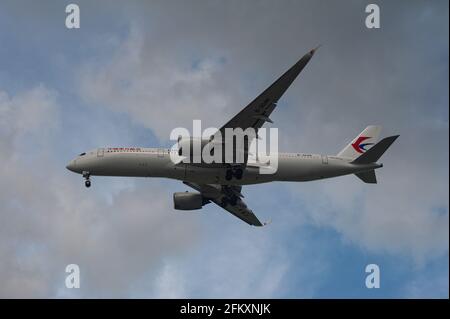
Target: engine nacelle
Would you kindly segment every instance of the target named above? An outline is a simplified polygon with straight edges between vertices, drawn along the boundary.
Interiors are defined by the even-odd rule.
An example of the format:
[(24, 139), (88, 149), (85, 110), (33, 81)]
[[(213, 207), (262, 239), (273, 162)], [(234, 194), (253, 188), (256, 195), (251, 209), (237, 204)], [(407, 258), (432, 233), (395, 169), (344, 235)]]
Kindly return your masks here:
[(192, 192), (177, 192), (173, 194), (174, 206), (174, 208), (178, 210), (194, 210), (201, 209), (203, 205), (204, 205), (210, 201), (204, 199), (202, 195), (200, 193)]

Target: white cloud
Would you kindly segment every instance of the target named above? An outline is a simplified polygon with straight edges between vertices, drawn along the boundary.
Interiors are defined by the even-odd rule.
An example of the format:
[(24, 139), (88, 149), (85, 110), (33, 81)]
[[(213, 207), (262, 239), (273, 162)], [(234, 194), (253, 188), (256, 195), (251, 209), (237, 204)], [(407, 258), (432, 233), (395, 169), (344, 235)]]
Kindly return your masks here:
[(448, 269), (433, 275), (427, 274), (420, 274), (420, 273), (403, 287), (403, 295), (407, 298), (417, 299), (428, 298), (449, 298), (448, 273)]
[[(304, 73), (309, 79), (301, 83), (307, 88), (301, 91), (303, 95), (296, 94), (297, 86), (291, 89), (288, 95), (296, 97), (304, 107), (278, 110), (274, 116), (282, 118), (280, 127), (283, 148), (296, 149), (335, 153), (359, 132), (350, 130), (358, 124), (358, 129), (363, 129), (364, 125), (373, 124), (392, 125), (386, 129), (402, 135), (383, 158), (388, 165), (378, 172), (380, 184), (376, 186), (364, 184), (352, 177), (336, 181), (313, 183), (301, 189), (302, 194), (308, 194), (307, 206), (313, 223), (331, 227), (343, 234), (343, 238), (370, 250), (410, 256), (420, 263), (448, 252), (448, 180), (442, 170), (448, 172), (445, 159), (449, 153), (435, 159), (435, 164), (430, 166), (429, 158), (422, 154), (439, 154), (439, 150), (448, 138), (448, 125), (430, 126), (430, 116), (420, 103), (409, 104), (404, 92), (395, 88), (412, 87), (416, 84), (406, 83), (404, 77), (392, 71), (394, 64), (397, 69), (405, 67), (408, 75), (410, 63), (417, 64), (421, 62), (420, 56), (407, 57), (405, 65), (396, 63), (397, 59), (391, 59), (371, 73), (374, 78), (367, 78), (353, 70), (353, 75), (345, 78), (348, 83), (343, 84), (342, 76), (329, 70), (329, 95), (323, 95), (311, 85), (319, 85), (317, 73), (325, 72), (314, 60), (323, 59), (327, 65), (336, 62), (336, 58), (315, 57)], [(166, 139), (171, 128), (180, 123), (188, 125), (193, 118), (212, 119), (222, 118), (222, 123), (228, 119), (224, 108), (236, 109), (241, 96), (236, 88), (242, 86), (242, 79), (237, 79), (235, 85), (227, 86), (225, 81), (219, 79), (230, 76), (220, 64), (202, 64), (197, 68), (185, 68), (170, 54), (171, 59), (165, 59), (162, 47), (152, 51), (152, 35), (145, 37), (136, 24), (129, 34), (101, 67), (86, 64), (80, 77), (81, 93), (89, 103), (102, 105), (112, 110), (125, 113), (135, 120), (153, 129), (160, 139)], [(404, 110), (413, 109), (423, 115), (414, 128), (411, 121), (404, 122)], [(353, 102), (341, 93), (353, 86), (358, 92)], [(386, 77), (390, 78), (388, 86), (374, 80)], [(245, 43), (239, 49), (243, 52), (250, 51), (251, 44)], [(346, 113), (346, 127), (341, 127), (342, 121), (338, 117)], [(351, 63), (366, 65), (366, 60), (362, 59)], [(373, 91), (377, 92), (385, 89), (384, 94), (374, 95)], [(433, 77), (439, 78), (441, 72), (435, 71)], [(437, 208), (445, 211), (440, 214), (434, 213)], [(292, 185), (294, 193), (301, 188)], [(172, 46), (166, 44), (168, 52)], [(396, 54), (403, 55), (403, 49)], [(398, 108), (391, 108), (394, 102)], [(259, 52), (262, 56), (268, 52)], [(319, 105), (313, 105), (317, 99)]]
[[(162, 270), (159, 276), (154, 290), (155, 296), (160, 298), (175, 297), (184, 298), (188, 297), (201, 298), (266, 298), (272, 296), (280, 296), (286, 292), (286, 276), (292, 266), (284, 249), (277, 248), (274, 244), (273, 238), (274, 234), (267, 230), (251, 229), (240, 227), (236, 230), (236, 223), (227, 223), (227, 227), (210, 226), (214, 230), (208, 231), (209, 243), (203, 246), (195, 252), (191, 252), (188, 262), (183, 261), (183, 257), (170, 261)], [(297, 271), (296, 279), (303, 274), (315, 274), (309, 266), (304, 265), (303, 269)], [(309, 296), (312, 291), (312, 286), (303, 287), (304, 296)], [(213, 233), (217, 234), (225, 229), (229, 229), (225, 234), (212, 239)], [(302, 245), (298, 243), (297, 252), (302, 250)]]
[[(155, 186), (123, 190), (116, 195), (111, 204), (94, 193), (86, 191), (64, 167), (59, 167), (55, 157), (56, 150), (49, 147), (49, 132), (57, 129), (59, 107), (52, 92), (41, 86), (12, 97), (1, 91), (0, 104), (4, 150), (0, 155), (2, 162), (0, 170), (0, 201), (2, 205), (0, 217), (0, 278), (1, 284), (0, 295), (4, 297), (42, 297), (60, 294), (67, 297), (67, 292), (60, 292), (64, 284), (65, 265), (76, 262), (81, 267), (82, 289), (71, 293), (83, 296), (124, 296), (135, 280), (159, 264), (160, 258), (171, 255), (195, 243), (197, 230), (195, 218), (185, 218), (172, 213), (165, 190)], [(27, 142), (28, 136), (48, 147), (39, 147), (39, 156), (30, 164), (24, 155), (37, 150), (29, 148), (27, 153), (22, 153), (22, 144)]]
[[(405, 256), (413, 258), (418, 265), (423, 265), (428, 261), (448, 253), (449, 224), (448, 209), (448, 202), (445, 185), (438, 184), (439, 191), (430, 188), (430, 183), (436, 185), (436, 177), (420, 171), (419, 165), (415, 169), (408, 164), (401, 167), (391, 163), (378, 172), (378, 186), (363, 184), (358, 178), (351, 176), (332, 181), (324, 181), (313, 183), (307, 187), (298, 187), (292, 186), (291, 190), (302, 198), (307, 198), (306, 205), (312, 223), (322, 227), (330, 227), (342, 234), (343, 239), (371, 252), (388, 253), (397, 256)], [(438, 212), (438, 207), (444, 211)]]
[(163, 267), (161, 267), (160, 272), (155, 279), (155, 286), (150, 290), (155, 292), (154, 298), (186, 298), (188, 294), (185, 289), (186, 281), (189, 277), (186, 273), (180, 270), (176, 263), (172, 261), (164, 263)]
[(227, 94), (227, 88), (222, 86), (225, 82), (217, 80), (225, 66), (220, 59), (205, 59), (198, 61), (186, 61), (182, 63), (170, 59), (160, 52), (153, 52), (151, 48), (139, 27), (135, 26), (130, 29), (130, 34), (123, 40), (111, 56), (105, 57), (106, 61), (100, 65), (96, 63), (86, 63), (79, 72), (80, 93), (88, 105), (96, 106), (100, 105), (120, 113), (128, 114), (136, 122), (152, 129), (158, 138), (163, 141), (167, 141), (172, 129), (176, 127), (186, 127), (192, 131), (192, 119), (202, 119), (207, 127), (224, 123), (208, 123), (208, 120), (213, 119), (227, 107), (232, 101), (232, 95)]
[[(424, 44), (433, 41), (442, 20), (435, 7), (431, 27), (409, 32), (420, 6), (403, 7), (386, 3), (384, 21), (394, 27), (369, 34), (360, 28), (361, 18), (358, 8), (327, 3), (331, 15), (324, 16), (322, 3), (286, 3), (282, 8), (272, 2), (204, 6), (202, 2), (181, 4), (163, 2), (156, 5), (134, 6), (138, 12), (125, 8), (129, 15), (125, 21), (150, 21), (150, 24), (135, 25), (124, 39), (99, 35), (80, 38), (84, 49), (77, 52), (102, 52), (81, 62), (81, 69), (76, 80), (81, 98), (92, 108), (99, 106), (127, 115), (139, 124), (152, 129), (160, 140), (166, 140), (174, 126), (190, 126), (194, 117), (206, 120), (209, 125), (220, 125), (242, 107), (310, 46), (322, 42), (324, 46), (286, 96), (273, 117), (280, 130), (284, 149), (336, 153), (357, 130), (373, 121), (384, 126), (388, 132), (402, 135), (383, 158), (386, 166), (378, 172), (380, 185), (365, 185), (354, 177), (290, 186), (292, 199), (304, 199), (301, 216), (294, 214), (295, 208), (280, 208), (280, 199), (273, 194), (273, 200), (262, 200), (272, 212), (277, 212), (280, 226), (299, 225), (309, 220), (313, 224), (331, 228), (342, 234), (342, 238), (365, 250), (410, 256), (421, 264), (448, 253), (448, 111), (443, 111), (441, 104), (448, 105), (448, 82), (442, 81), (442, 73), (448, 73), (448, 64), (437, 62), (442, 51), (448, 60), (448, 41), (445, 50), (432, 50)], [(328, 264), (326, 260), (307, 260), (295, 270), (282, 239), (282, 232), (269, 234), (238, 226), (238, 221), (216, 226), (204, 237), (202, 221), (208, 217), (173, 213), (170, 202), (170, 190), (154, 180), (144, 187), (136, 180), (119, 189), (106, 201), (95, 188), (86, 191), (76, 177), (55, 162), (59, 150), (51, 144), (56, 135), (61, 135), (58, 95), (44, 86), (12, 95), (0, 92), (0, 157), (2, 161), (0, 187), (0, 296), (126, 296), (135, 294), (136, 287), (142, 287), (144, 296), (165, 296), (268, 297), (281, 294), (288, 284), (286, 273), (300, 277), (303, 284), (312, 277), (315, 284), (294, 289), (296, 294), (312, 297)], [(82, 273), (82, 290), (68, 293), (63, 286), (65, 265), (79, 262)], [(94, 127), (92, 136), (107, 136), (112, 128)], [(77, 67), (71, 64), (66, 76)], [(87, 47), (97, 41), (92, 51)], [(248, 201), (253, 208), (259, 203)]]

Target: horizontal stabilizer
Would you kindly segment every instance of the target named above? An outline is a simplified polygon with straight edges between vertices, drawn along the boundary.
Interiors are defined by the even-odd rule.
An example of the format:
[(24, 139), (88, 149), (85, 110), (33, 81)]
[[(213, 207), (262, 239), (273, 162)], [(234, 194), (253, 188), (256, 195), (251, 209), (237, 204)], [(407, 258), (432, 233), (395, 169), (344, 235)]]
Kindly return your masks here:
[(378, 160), (390, 146), (399, 136), (400, 135), (394, 135), (396, 136), (391, 136), (383, 139), (367, 151), (353, 161), (352, 163), (359, 164), (365, 164), (374, 163), (378, 161)]
[(375, 171), (374, 170), (370, 170), (370, 171), (359, 173), (354, 174), (364, 182), (366, 183), (375, 184), (377, 183)]

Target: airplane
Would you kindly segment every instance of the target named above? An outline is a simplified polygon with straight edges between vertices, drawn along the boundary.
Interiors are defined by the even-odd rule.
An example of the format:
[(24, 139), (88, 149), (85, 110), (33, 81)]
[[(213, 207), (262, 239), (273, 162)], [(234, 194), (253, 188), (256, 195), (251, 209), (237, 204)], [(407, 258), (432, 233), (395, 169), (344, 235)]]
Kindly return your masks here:
[[(86, 188), (91, 186), (90, 176), (158, 177), (179, 180), (196, 191), (194, 192), (177, 192), (173, 194), (174, 210), (196, 210), (211, 202), (216, 204), (252, 226), (265, 226), (268, 222), (261, 222), (243, 200), (242, 187), (246, 185), (278, 181), (291, 181), (296, 182), (317, 180), (352, 174), (354, 174), (365, 183), (377, 183), (375, 170), (383, 166), (378, 160), (396, 139), (399, 135), (389, 136), (376, 143), (381, 127), (374, 125), (369, 125), (336, 155), (324, 155), (297, 153), (278, 153), (278, 167), (274, 174), (261, 174), (257, 167), (250, 163), (246, 155), (244, 162), (233, 165), (229, 163), (197, 163), (174, 162), (171, 157), (176, 150), (164, 148), (122, 147), (102, 147), (82, 153), (68, 163), (66, 168), (83, 176)], [(272, 122), (269, 116), (276, 107), (279, 100), (285, 92), (312, 58), (318, 48), (314, 48), (308, 52), (264, 91), (222, 127), (219, 131), (224, 132), (226, 128), (252, 128), (257, 131), (267, 122)], [(248, 145), (244, 151), (248, 152)]]

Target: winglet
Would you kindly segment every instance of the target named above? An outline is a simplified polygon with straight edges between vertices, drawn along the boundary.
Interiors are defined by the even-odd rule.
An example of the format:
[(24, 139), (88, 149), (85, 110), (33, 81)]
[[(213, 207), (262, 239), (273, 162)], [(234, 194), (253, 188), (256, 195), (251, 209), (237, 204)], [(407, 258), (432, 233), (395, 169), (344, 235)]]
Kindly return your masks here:
[(272, 219), (270, 219), (267, 221), (262, 223), (262, 226), (266, 226), (272, 223)]
[(313, 48), (310, 52), (311, 55), (314, 55), (317, 50), (323, 45), (319, 44), (317, 47)]

